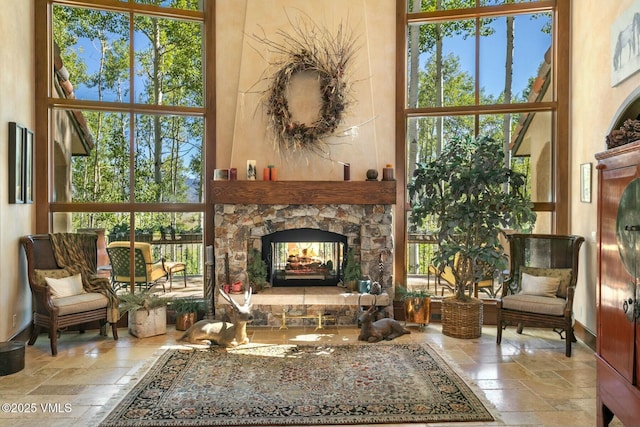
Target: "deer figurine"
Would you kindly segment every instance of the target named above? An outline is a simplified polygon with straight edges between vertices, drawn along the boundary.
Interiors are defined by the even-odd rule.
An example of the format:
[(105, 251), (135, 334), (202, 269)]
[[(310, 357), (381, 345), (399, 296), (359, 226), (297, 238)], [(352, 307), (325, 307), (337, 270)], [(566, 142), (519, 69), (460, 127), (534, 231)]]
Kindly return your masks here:
[(244, 344), (249, 342), (246, 332), (246, 324), (253, 320), (250, 301), (252, 292), (251, 287), (245, 292), (244, 299), (244, 304), (240, 305), (221, 289), (219, 290), (220, 294), (231, 306), (234, 312), (234, 323), (230, 323), (225, 321), (203, 319), (193, 324), (183, 335), (180, 340), (187, 341), (193, 344), (197, 344), (205, 341), (225, 347), (233, 347)]
[(405, 334), (409, 334), (411, 332), (406, 329), (396, 320), (389, 318), (385, 318), (375, 321), (374, 320), (374, 314), (377, 308), (374, 304), (369, 309), (365, 311), (360, 315), (359, 319), (361, 323), (361, 331), (358, 340), (363, 341), (367, 341), (373, 343), (383, 340), (391, 340)]

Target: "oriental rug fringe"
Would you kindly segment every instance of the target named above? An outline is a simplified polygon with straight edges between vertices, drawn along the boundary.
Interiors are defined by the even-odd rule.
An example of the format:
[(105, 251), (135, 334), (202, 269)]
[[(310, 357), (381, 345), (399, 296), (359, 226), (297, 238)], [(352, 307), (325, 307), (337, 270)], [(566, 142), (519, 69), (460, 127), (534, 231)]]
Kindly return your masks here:
[(492, 421), (493, 417), (472, 390), (432, 348), (425, 344), (376, 344), (308, 346), (304, 345), (250, 345), (234, 349), (172, 349), (165, 352), (101, 422), (101, 427), (130, 426), (210, 426), (249, 425), (272, 426), (344, 424), (419, 423), (472, 421)]

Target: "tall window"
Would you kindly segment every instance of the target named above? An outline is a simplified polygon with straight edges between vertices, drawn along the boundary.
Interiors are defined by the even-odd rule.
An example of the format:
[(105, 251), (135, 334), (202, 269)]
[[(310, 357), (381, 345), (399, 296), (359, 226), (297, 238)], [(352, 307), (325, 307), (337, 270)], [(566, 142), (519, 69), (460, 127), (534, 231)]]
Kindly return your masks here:
[[(41, 186), (38, 201), (49, 207), (48, 213), (38, 215), (37, 231), (65, 232), (86, 229), (104, 229), (106, 240), (148, 240), (156, 243), (156, 254), (186, 262), (191, 273), (202, 272), (202, 249), (206, 210), (205, 185), (206, 154), (213, 155), (205, 146), (207, 99), (205, 80), (206, 27), (214, 18), (206, 14), (203, 0), (104, 0), (98, 1), (38, 0), (37, 5), (37, 32), (47, 27), (48, 50), (46, 60), (48, 67), (39, 70), (39, 80), (50, 82), (38, 94), (46, 100), (47, 115), (37, 115), (39, 125), (48, 127), (48, 153), (46, 186)], [(194, 246), (187, 248), (177, 244), (181, 235), (189, 235)]]
[[(567, 145), (567, 136), (557, 132), (560, 100), (567, 93), (557, 88), (558, 81), (568, 76), (568, 70), (559, 68), (556, 63), (559, 36), (558, 3), (569, 4), (567, 0), (550, 1), (534, 0), (400, 0), (399, 27), (404, 29), (405, 72), (398, 83), (403, 121), (399, 125), (398, 142), (405, 157), (404, 186), (410, 180), (416, 164), (436, 157), (453, 136), (489, 136), (503, 142), (507, 166), (526, 174), (528, 181), (528, 190), (538, 216), (533, 232), (556, 232), (559, 219), (557, 197), (567, 180), (559, 180), (559, 171), (568, 167), (566, 149), (558, 150), (559, 145)], [(407, 272), (411, 274), (427, 274), (432, 247), (429, 243), (431, 230), (428, 225), (422, 228), (415, 228), (408, 211), (403, 227), (408, 238), (404, 246)]]

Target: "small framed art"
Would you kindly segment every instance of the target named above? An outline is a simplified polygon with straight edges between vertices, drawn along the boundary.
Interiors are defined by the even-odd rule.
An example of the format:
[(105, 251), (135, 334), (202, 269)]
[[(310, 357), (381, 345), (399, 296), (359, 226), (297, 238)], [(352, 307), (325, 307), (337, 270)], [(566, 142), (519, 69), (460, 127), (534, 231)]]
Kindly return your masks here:
[(9, 122), (8, 167), (9, 174), (8, 185), (9, 203), (24, 203), (24, 169), (23, 165), (24, 157), (24, 132), (25, 128), (14, 122)]
[(591, 201), (591, 195), (592, 167), (592, 163), (583, 163), (580, 167), (580, 198), (581, 202), (590, 203)]
[(24, 179), (23, 183), (24, 191), (24, 195), (23, 199), (24, 203), (33, 203), (34, 198), (33, 183), (34, 172), (33, 174), (34, 147), (34, 132), (25, 128), (23, 133), (24, 137), (23, 159)]

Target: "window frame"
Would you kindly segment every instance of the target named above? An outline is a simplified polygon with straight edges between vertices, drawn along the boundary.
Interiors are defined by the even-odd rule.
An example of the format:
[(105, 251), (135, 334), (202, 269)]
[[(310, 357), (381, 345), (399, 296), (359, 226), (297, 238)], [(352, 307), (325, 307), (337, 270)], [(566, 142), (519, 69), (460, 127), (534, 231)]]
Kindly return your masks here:
[[(35, 201), (38, 206), (35, 216), (35, 228), (37, 233), (47, 233), (52, 230), (54, 213), (102, 212), (129, 213), (132, 220), (136, 213), (155, 212), (199, 212), (204, 214), (204, 245), (210, 245), (213, 241), (213, 227), (206, 224), (213, 224), (213, 207), (208, 198), (210, 193), (206, 189), (207, 177), (212, 176), (215, 164), (215, 1), (203, 0), (203, 11), (181, 10), (142, 4), (109, 0), (35, 0), (35, 99), (36, 141), (35, 170), (36, 174)], [(203, 75), (204, 97), (202, 107), (193, 107), (154, 105), (145, 105), (56, 98), (51, 95), (52, 87), (53, 15), (53, 4), (128, 13), (132, 15), (139, 13), (172, 19), (186, 18), (203, 22)], [(203, 161), (204, 199), (199, 203), (144, 203), (129, 201), (114, 203), (78, 203), (53, 201), (53, 151), (51, 117), (55, 108), (104, 111), (118, 111), (132, 115), (145, 113), (194, 116), (203, 117), (204, 127), (202, 154)], [(129, 173), (133, 174), (132, 162)], [(131, 131), (131, 139), (135, 133)]]
[[(553, 152), (551, 201), (534, 203), (534, 210), (552, 213), (552, 233), (569, 233), (569, 146), (570, 22), (571, 0), (549, 0), (493, 6), (477, 6), (480, 0), (476, 0), (476, 7), (466, 9), (408, 13), (408, 0), (396, 0), (396, 134), (397, 202), (394, 214), (395, 220), (395, 257), (394, 261), (395, 281), (406, 285), (407, 275), (406, 271), (408, 235), (407, 213), (411, 210), (406, 189), (407, 183), (407, 141), (407, 122), (409, 118), (452, 115), (468, 115), (479, 116), (487, 114), (521, 113), (547, 111), (552, 113), (552, 130)], [(444, 20), (477, 19), (499, 16), (532, 13), (536, 12), (551, 12), (553, 16), (552, 49), (553, 97), (554, 101), (531, 104), (506, 104), (484, 105), (476, 102), (477, 105), (427, 108), (407, 108), (408, 92), (408, 30), (410, 24), (440, 22)], [(479, 56), (475, 55), (476, 71), (478, 68)], [(476, 78), (476, 90), (479, 83)]]

